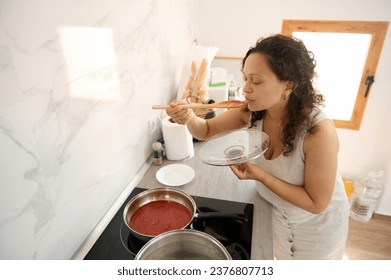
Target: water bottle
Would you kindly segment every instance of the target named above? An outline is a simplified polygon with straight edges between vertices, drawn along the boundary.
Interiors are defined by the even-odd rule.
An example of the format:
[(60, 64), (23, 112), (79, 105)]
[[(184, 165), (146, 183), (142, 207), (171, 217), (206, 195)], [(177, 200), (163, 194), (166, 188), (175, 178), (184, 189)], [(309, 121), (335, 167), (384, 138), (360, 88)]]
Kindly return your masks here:
[(355, 220), (361, 222), (368, 222), (372, 217), (375, 209), (378, 203), (378, 199), (380, 198), (382, 189), (381, 180), (383, 174), (383, 170), (374, 172), (374, 171), (369, 172), (367, 177), (361, 180), (356, 181), (354, 186), (354, 190), (350, 202), (350, 217)]

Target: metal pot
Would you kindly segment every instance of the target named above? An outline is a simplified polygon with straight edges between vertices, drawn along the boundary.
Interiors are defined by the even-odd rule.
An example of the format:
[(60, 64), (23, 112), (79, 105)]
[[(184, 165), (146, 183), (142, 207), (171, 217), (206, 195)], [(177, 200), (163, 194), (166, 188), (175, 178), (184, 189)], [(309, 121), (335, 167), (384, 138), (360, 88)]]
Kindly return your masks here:
[(170, 231), (159, 235), (158, 235), (145, 244), (136, 255), (135, 260), (232, 260), (231, 256), (223, 245), (216, 239), (210, 235), (196, 230), (184, 229)]
[(160, 188), (150, 189), (142, 192), (137, 195), (130, 200), (127, 204), (124, 210), (123, 216), (124, 222), (130, 230), (133, 235), (137, 238), (144, 241), (148, 241), (157, 235), (149, 235), (138, 232), (130, 226), (130, 222), (133, 215), (143, 206), (151, 202), (158, 201), (167, 201), (176, 202), (186, 207), (191, 215), (191, 217), (186, 225), (182, 229), (188, 228), (194, 219), (219, 218), (231, 218), (245, 221), (248, 219), (245, 215), (237, 213), (224, 213), (214, 212), (196, 213), (196, 204), (192, 197), (184, 192), (173, 188), (166, 187), (164, 188)]

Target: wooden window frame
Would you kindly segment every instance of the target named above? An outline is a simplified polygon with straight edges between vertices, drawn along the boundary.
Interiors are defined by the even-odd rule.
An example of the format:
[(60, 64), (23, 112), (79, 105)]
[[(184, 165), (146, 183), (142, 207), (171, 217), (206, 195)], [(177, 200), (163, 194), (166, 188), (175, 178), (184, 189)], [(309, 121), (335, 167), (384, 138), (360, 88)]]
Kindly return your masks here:
[(375, 77), (376, 70), (387, 31), (389, 22), (371, 21), (332, 21), (310, 20), (283, 20), (282, 29), (282, 34), (291, 35), (295, 32), (320, 32), (343, 33), (350, 33), (371, 34), (371, 40), (359, 87), (353, 111), (350, 120), (334, 120), (336, 127), (355, 130), (359, 130), (365, 110), (368, 98), (370, 95), (370, 84), (367, 92), (367, 78), (371, 76)]

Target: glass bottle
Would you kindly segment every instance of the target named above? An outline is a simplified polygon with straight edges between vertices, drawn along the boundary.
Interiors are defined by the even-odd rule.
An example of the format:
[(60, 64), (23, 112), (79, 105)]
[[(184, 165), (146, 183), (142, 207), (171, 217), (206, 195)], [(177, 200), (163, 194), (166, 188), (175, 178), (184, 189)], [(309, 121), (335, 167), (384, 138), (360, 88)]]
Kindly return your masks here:
[(153, 144), (152, 142), (153, 156), (153, 161), (154, 165), (161, 165), (163, 162), (163, 153), (162, 144), (159, 142), (154, 142)]
[(232, 79), (228, 88), (228, 100), (234, 100), (236, 97), (236, 81), (233, 79)]
[(361, 180), (356, 181), (354, 186), (354, 190), (352, 196), (350, 200), (350, 217), (357, 221), (364, 222), (368, 222), (372, 217), (375, 209), (378, 203), (382, 190), (381, 179), (383, 175), (383, 170), (374, 172), (374, 171), (369, 172), (367, 177)]

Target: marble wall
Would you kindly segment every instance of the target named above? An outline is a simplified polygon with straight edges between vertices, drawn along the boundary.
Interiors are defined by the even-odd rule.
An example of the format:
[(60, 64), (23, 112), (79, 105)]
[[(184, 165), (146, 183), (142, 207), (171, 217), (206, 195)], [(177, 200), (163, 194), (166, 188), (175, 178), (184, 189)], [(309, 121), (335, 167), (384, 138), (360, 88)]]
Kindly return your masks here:
[(169, 101), (175, 96), (182, 69), (194, 38), (193, 11), (193, 0), (82, 0), (55, 1), (49, 0), (1, 0), (0, 9), (0, 259), (69, 259), (142, 165), (151, 153), (151, 137), (148, 132), (147, 121), (159, 114), (150, 109), (151, 105)]

